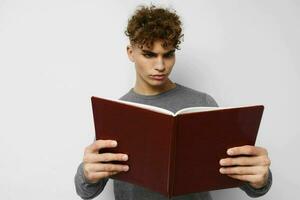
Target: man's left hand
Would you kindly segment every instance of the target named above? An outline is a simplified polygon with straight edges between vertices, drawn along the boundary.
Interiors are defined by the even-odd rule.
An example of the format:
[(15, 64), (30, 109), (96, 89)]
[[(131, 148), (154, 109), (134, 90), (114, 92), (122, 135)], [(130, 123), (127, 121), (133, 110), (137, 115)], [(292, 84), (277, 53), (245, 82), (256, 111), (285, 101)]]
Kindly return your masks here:
[(227, 150), (227, 155), (235, 157), (231, 157), (225, 158), (220, 160), (220, 165), (222, 166), (220, 169), (220, 173), (228, 175), (230, 177), (244, 181), (248, 182), (253, 187), (257, 189), (264, 187), (267, 183), (268, 178), (269, 174), (269, 167), (271, 163), (270, 159), (269, 159), (267, 150), (265, 148), (247, 145), (243, 146), (235, 147)]

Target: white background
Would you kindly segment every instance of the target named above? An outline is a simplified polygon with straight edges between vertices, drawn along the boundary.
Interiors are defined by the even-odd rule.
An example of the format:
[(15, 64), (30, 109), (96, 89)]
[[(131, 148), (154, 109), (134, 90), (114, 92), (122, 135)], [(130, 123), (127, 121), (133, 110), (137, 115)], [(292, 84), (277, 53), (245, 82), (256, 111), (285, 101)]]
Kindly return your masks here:
[[(135, 82), (134, 66), (128, 59), (126, 53), (127, 38), (124, 34), (127, 21), (138, 4), (151, 1), (123, 0), (116, 1), (53, 0), (49, 1), (37, 0), (0, 0), (0, 162), (0, 189), (1, 199), (45, 199), (79, 199), (75, 192), (73, 180), (78, 165), (82, 159), (84, 147), (91, 143), (94, 137), (94, 130), (90, 100), (91, 95), (118, 98), (127, 92)], [(299, 161), (300, 61), (300, 3), (296, 0), (266, 1), (220, 0), (178, 1), (158, 1), (162, 4), (173, 7), (182, 18), (185, 37), (177, 56), (177, 61), (171, 76), (172, 80), (189, 87), (211, 94), (221, 106), (230, 106), (259, 103), (265, 105), (265, 111), (257, 140), (257, 145), (267, 147), (272, 163), (271, 167), (274, 177), (272, 189), (262, 199), (294, 199), (298, 197), (300, 165)], [(240, 189), (228, 189), (212, 192), (214, 199), (250, 199)], [(112, 183), (110, 181), (104, 191), (97, 199), (113, 200)]]

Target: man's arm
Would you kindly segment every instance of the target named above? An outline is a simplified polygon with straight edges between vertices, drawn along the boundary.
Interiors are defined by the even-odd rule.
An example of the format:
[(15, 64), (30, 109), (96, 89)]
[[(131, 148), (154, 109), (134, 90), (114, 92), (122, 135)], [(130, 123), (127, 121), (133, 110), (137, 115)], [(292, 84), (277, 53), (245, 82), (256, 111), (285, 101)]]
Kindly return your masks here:
[(79, 196), (83, 199), (90, 199), (95, 197), (101, 193), (105, 186), (107, 182), (109, 177), (118, 173), (130, 170), (129, 169), (129, 166), (120, 164), (113, 164), (109, 162), (114, 161), (125, 161), (128, 159), (128, 155), (120, 153), (99, 153), (99, 150), (105, 148), (113, 148), (118, 145), (116, 141), (108, 140), (95, 140), (92, 144), (85, 148), (84, 154), (83, 161), (78, 167), (77, 172), (74, 179), (76, 191)]
[(240, 188), (244, 191), (251, 197), (258, 197), (263, 195), (268, 192), (271, 186), (272, 182), (272, 174), (269, 167), (271, 163), (270, 159), (269, 159), (267, 150), (265, 148), (254, 146), (248, 145), (241, 146), (228, 149), (227, 154), (232, 157), (228, 157), (220, 160), (221, 169), (220, 167), (220, 173), (228, 175), (229, 177), (244, 181), (246, 182)]
[(81, 163), (78, 167), (77, 172), (74, 179), (75, 184), (76, 192), (82, 199), (91, 199), (95, 197), (100, 194), (103, 190), (109, 178), (105, 178), (95, 183), (88, 183), (88, 182), (85, 178), (84, 174), (83, 173), (83, 163)]
[(257, 189), (253, 187), (248, 183), (246, 183), (239, 188), (241, 189), (245, 192), (246, 192), (248, 196), (253, 197), (258, 197), (262, 196), (267, 193), (270, 189), (272, 184), (272, 173), (270, 169), (269, 170), (269, 174), (266, 185), (264, 187)]

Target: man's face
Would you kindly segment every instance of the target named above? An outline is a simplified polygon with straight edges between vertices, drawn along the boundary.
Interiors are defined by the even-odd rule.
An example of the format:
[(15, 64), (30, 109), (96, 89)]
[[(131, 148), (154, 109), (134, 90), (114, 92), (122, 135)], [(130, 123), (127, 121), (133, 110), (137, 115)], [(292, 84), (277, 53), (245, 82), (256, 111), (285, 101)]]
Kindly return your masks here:
[[(128, 46), (127, 49), (128, 56), (131, 61), (135, 63), (136, 73), (136, 83), (140, 87), (145, 89), (154, 88), (158, 88), (163, 86), (170, 81), (168, 77), (170, 74), (175, 63), (175, 47), (168, 47), (165, 50), (161, 45), (163, 41), (155, 41), (152, 49), (149, 49), (144, 45), (142, 49), (137, 46)], [(154, 77), (158, 75), (163, 75), (160, 77)]]

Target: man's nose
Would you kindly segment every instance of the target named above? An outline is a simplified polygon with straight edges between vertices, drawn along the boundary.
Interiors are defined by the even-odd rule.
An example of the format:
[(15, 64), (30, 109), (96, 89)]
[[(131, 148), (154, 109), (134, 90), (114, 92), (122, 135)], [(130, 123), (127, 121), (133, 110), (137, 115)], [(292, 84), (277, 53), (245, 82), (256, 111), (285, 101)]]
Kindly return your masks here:
[(165, 69), (164, 62), (163, 58), (160, 58), (160, 56), (157, 60), (155, 67), (155, 69), (160, 70), (158, 71), (163, 71)]

